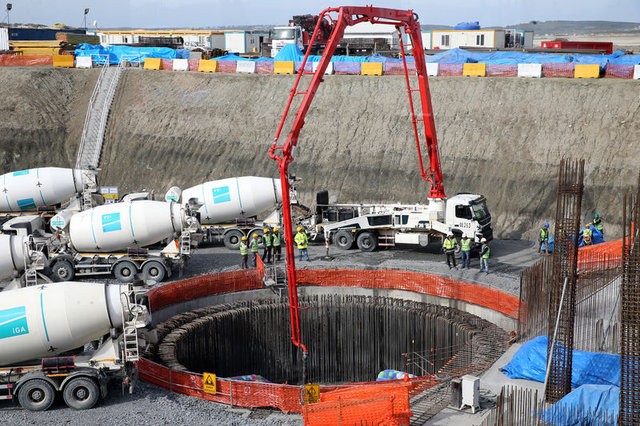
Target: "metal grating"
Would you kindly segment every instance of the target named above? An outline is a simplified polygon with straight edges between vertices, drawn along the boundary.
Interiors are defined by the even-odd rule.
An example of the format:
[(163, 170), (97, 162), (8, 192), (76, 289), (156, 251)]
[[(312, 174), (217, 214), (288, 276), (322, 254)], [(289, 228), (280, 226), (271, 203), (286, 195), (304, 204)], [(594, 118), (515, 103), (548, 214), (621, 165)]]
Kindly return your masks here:
[(563, 159), (560, 165), (557, 194), (552, 275), (549, 309), (549, 319), (548, 334), (549, 338), (548, 355), (549, 362), (545, 387), (545, 397), (548, 402), (556, 402), (571, 391), (572, 352), (573, 348), (576, 294), (578, 238), (580, 226), (581, 208), (584, 174), (584, 160), (567, 161)]

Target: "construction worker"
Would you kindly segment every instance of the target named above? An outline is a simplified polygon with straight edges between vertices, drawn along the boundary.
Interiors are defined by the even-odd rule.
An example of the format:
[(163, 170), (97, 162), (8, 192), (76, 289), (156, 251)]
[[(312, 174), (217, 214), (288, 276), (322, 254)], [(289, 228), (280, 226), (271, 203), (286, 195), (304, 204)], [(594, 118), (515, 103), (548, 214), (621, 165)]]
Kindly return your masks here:
[(299, 260), (302, 261), (304, 256), (308, 262), (309, 261), (308, 250), (308, 238), (302, 227), (297, 227), (297, 233), (294, 238), (295, 243), (296, 243), (299, 250)]
[(454, 268), (457, 269), (455, 257), (455, 253), (457, 244), (457, 241), (452, 233), (449, 233), (443, 242), (443, 250), (446, 255), (447, 263), (450, 269)]
[(281, 236), (279, 232), (279, 228), (274, 226), (273, 231), (272, 239), (273, 251), (274, 261), (280, 261), (281, 259)]
[(589, 222), (585, 227), (582, 233), (583, 239), (583, 245), (591, 245), (592, 243), (592, 234), (591, 225)]
[(272, 247), (272, 236), (269, 228), (264, 228), (263, 240), (264, 248), (262, 258), (266, 263), (270, 263), (271, 261)]
[(244, 269), (248, 269), (248, 260), (249, 248), (247, 244), (247, 238), (246, 236), (242, 236), (241, 240), (240, 247), (239, 247), (242, 260), (241, 264), (241, 268)]
[(253, 266), (256, 267), (257, 265), (257, 259), (259, 248), (259, 243), (258, 239), (259, 235), (255, 232), (252, 236), (252, 240), (250, 241), (249, 248), (252, 255), (253, 262)]
[(603, 227), (603, 223), (598, 213), (595, 213), (594, 216), (592, 223), (592, 224), (598, 232), (599, 231), (604, 237)]
[(539, 238), (538, 253), (541, 253), (542, 247), (544, 244), (544, 249), (547, 255), (549, 253), (549, 249), (548, 245), (549, 241), (549, 223), (545, 222), (543, 226), (540, 230)]
[(485, 271), (488, 275), (489, 273), (489, 266), (490, 248), (485, 238), (481, 238), (482, 247), (481, 245), (480, 260), (480, 272)]
[(462, 269), (470, 267), (470, 258), (471, 244), (471, 240), (467, 235), (463, 235), (460, 243), (461, 253), (461, 259)]

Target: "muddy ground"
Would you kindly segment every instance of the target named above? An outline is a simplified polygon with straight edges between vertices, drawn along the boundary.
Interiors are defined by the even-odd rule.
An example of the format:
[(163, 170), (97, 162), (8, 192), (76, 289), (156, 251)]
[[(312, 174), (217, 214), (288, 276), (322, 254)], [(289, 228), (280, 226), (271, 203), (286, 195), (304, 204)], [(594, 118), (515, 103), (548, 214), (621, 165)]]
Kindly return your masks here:
[[(640, 88), (638, 81), (602, 79), (596, 80), (438, 77), (429, 79), (447, 193), (472, 192), (487, 195), (498, 238), (531, 238), (543, 220), (554, 220), (557, 165), (562, 157), (586, 159), (584, 214), (585, 219), (597, 211), (603, 215), (610, 238), (620, 233), (622, 193), (631, 191), (637, 180), (640, 151)], [(121, 193), (152, 188), (160, 198), (171, 185), (185, 187), (218, 178), (244, 175), (277, 176), (276, 164), (266, 156), (295, 77), (289, 76), (159, 72), (128, 69), (120, 82), (110, 117), (101, 162), (100, 183), (119, 186)], [(411, 134), (404, 83), (401, 76), (326, 76), (308, 115), (291, 171), (305, 180), (298, 186), (304, 203), (312, 204), (315, 191), (328, 188), (333, 199), (343, 202), (423, 202), (428, 192), (417, 171), (417, 159)], [(3, 67), (0, 71), (0, 148), (3, 172), (38, 166), (73, 166), (88, 101), (99, 70)]]

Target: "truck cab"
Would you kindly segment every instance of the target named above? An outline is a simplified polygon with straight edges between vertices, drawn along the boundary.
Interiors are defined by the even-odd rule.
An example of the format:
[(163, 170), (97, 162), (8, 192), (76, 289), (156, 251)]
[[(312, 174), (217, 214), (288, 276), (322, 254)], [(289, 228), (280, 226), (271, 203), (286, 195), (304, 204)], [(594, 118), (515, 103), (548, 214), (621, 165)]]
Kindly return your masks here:
[(284, 26), (280, 27), (275, 27), (273, 31), (271, 57), (275, 57), (284, 46), (290, 44), (296, 44), (302, 51), (304, 47), (302, 29), (300, 26)]
[(446, 204), (446, 215), (445, 222), (450, 229), (456, 234), (465, 235), (472, 239), (475, 243), (479, 243), (481, 238), (485, 238), (489, 241), (492, 240), (493, 234), (491, 227), (491, 216), (487, 207), (487, 203), (484, 196), (475, 194), (461, 193), (447, 199)]

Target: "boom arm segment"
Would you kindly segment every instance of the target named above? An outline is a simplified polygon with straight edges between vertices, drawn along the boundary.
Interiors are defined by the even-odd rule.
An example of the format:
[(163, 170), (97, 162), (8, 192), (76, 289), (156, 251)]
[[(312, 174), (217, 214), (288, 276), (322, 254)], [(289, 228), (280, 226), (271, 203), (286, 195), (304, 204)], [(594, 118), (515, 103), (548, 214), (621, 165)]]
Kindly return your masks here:
[[(412, 121), (421, 177), (430, 184), (429, 198), (445, 198), (441, 168), (432, 109), (420, 26), (417, 17), (412, 10), (400, 10), (374, 7), (370, 6), (360, 7), (343, 6), (338, 8), (327, 8), (320, 14), (309, 45), (312, 46), (329, 22), (332, 29), (316, 71), (312, 73), (304, 71), (311, 49), (307, 50), (293, 87), (269, 152), (270, 157), (278, 162), (282, 191), (283, 218), (286, 243), (287, 274), (290, 308), (291, 332), (292, 342), (306, 354), (307, 350), (301, 340), (294, 249), (292, 239), (293, 231), (290, 207), (288, 166), (293, 160), (292, 150), (297, 144), (309, 108), (337, 46), (343, 35), (346, 27), (362, 22), (377, 24), (393, 25), (398, 30)], [(402, 38), (401, 28), (409, 35), (412, 42), (418, 85), (418, 89), (412, 89), (410, 82)], [(284, 144), (278, 145), (279, 139), (289, 113), (294, 97), (303, 95), (290, 131)], [(425, 137), (425, 144), (429, 160), (429, 169), (425, 171), (422, 155), (419, 121), (423, 123), (422, 129)], [(416, 90), (420, 92), (421, 116), (416, 116), (413, 100), (413, 94)], [(313, 74), (306, 90), (297, 90), (304, 74)]]

